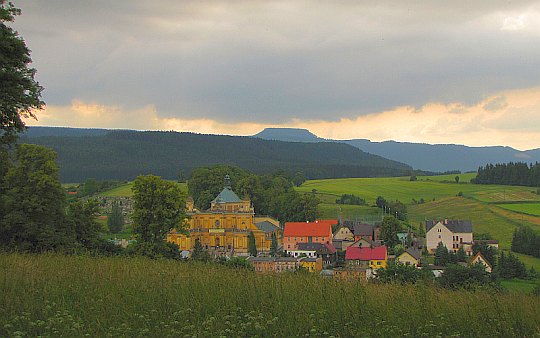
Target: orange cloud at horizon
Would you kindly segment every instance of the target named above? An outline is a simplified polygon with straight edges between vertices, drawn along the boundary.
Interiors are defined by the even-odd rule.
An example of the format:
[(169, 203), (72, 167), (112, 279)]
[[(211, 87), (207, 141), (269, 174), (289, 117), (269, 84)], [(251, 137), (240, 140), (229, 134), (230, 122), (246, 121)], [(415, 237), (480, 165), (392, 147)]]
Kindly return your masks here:
[(393, 140), (407, 142), (439, 144), (443, 143), (462, 144), (473, 146), (504, 145), (522, 150), (540, 148), (540, 87), (500, 92), (472, 105), (465, 105), (460, 103), (444, 104), (435, 102), (427, 104), (418, 109), (406, 105), (389, 110), (356, 117), (352, 119), (344, 118), (337, 121), (305, 120), (293, 119), (287, 123), (277, 124), (266, 124), (254, 122), (226, 123), (211, 119), (194, 119), (164, 118), (160, 117), (154, 106), (150, 105), (134, 110), (125, 111), (121, 106), (109, 106), (73, 100), (71, 106), (47, 106), (44, 111), (37, 112), (38, 120), (27, 120), (28, 125), (83, 127), (84, 128), (112, 128), (146, 130), (170, 130), (212, 134), (243, 135), (252, 135), (268, 127), (305, 128), (322, 138), (343, 139), (363, 138), (378, 141)]

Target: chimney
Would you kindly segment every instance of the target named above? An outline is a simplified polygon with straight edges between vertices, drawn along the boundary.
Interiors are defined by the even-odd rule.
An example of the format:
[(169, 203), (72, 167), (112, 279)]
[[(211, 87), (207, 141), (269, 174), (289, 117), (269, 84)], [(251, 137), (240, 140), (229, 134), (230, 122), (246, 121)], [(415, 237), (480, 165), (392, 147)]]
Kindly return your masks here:
[(447, 225), (448, 223), (448, 219), (445, 218), (444, 220), (444, 224)]

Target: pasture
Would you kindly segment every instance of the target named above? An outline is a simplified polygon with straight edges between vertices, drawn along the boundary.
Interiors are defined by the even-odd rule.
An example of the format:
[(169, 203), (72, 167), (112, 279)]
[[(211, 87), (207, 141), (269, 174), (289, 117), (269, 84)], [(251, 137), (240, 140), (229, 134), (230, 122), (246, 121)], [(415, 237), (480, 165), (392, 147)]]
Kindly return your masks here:
[(79, 256), (0, 254), (0, 291), (0, 336), (12, 337), (41, 336), (154, 336), (158, 337), (275, 336), (281, 337), (304, 336), (364, 336), (377, 337), (400, 336), (464, 336), (468, 337), (519, 336), (534, 336), (540, 334), (540, 298), (523, 293), (510, 294), (479, 290), (474, 292), (445, 290), (426, 285), (407, 286), (366, 284), (359, 281), (339, 281), (323, 278), (315, 274), (287, 273), (276, 275), (259, 275), (247, 270), (234, 270), (215, 264), (194, 264), (167, 260), (161, 261), (142, 258), (94, 258)]
[[(352, 219), (358, 219), (370, 222), (381, 219), (380, 211), (377, 207), (335, 205), (335, 199), (343, 194), (353, 194), (365, 199), (368, 204), (373, 206), (378, 195), (388, 200), (398, 200), (407, 205), (409, 222), (415, 228), (428, 219), (469, 219), (473, 221), (474, 233), (489, 233), (500, 242), (500, 247), (506, 250), (510, 248), (514, 229), (520, 225), (527, 225), (540, 233), (540, 198), (535, 188), (518, 186), (484, 185), (471, 184), (470, 180), (475, 174), (460, 174), (459, 184), (455, 180), (455, 175), (429, 176), (418, 176), (416, 181), (410, 181), (410, 177), (378, 178), (363, 178), (312, 180), (307, 181), (297, 189), (304, 192), (315, 193), (323, 202), (320, 208), (322, 218), (336, 218), (338, 207), (342, 207), (342, 217)], [(540, 267), (540, 259), (523, 255), (519, 256), (528, 266)], [(424, 203), (416, 204), (413, 200), (424, 199)]]
[(517, 203), (515, 204), (499, 204), (498, 206), (502, 208), (520, 213), (521, 213), (534, 216), (540, 216), (540, 203)]

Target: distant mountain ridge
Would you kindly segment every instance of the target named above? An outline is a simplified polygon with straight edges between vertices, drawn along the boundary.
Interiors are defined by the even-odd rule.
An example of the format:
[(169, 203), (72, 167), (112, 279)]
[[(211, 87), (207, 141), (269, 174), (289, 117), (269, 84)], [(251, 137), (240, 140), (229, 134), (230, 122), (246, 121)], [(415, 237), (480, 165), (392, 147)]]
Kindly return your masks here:
[(283, 170), (289, 173), (303, 172), (307, 178), (332, 178), (392, 176), (407, 175), (412, 168), (408, 165), (364, 152), (350, 145), (333, 142), (319, 142), (313, 143), (276, 141), (250, 137), (171, 132), (62, 128), (31, 127), (20, 139), (20, 143), (29, 143), (43, 145), (53, 149), (58, 153), (61, 181), (66, 182), (80, 182), (89, 178), (131, 180), (142, 174), (154, 174), (169, 179), (176, 179), (180, 169), (187, 175), (195, 168), (217, 164), (226, 164), (235, 165), (259, 174), (269, 173), (278, 170)]
[[(429, 144), (389, 141), (375, 142), (365, 139), (337, 140), (323, 139), (305, 129), (279, 128), (268, 128), (252, 136), (260, 138), (285, 141), (304, 142), (337, 142), (349, 144), (366, 152), (407, 164), (414, 168), (429, 171), (442, 172), (451, 170), (474, 171), (480, 166), (490, 163), (524, 162), (529, 163), (540, 162), (540, 148), (524, 151), (520, 151), (510, 147), (501, 146), (471, 147), (462, 145), (450, 144)], [(298, 130), (298, 136), (294, 135)]]

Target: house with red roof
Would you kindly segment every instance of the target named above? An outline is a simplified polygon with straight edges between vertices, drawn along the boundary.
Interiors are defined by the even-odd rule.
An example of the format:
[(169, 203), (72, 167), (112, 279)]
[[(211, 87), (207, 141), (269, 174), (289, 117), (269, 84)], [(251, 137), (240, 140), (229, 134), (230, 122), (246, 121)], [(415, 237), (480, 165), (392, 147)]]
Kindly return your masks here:
[(333, 239), (332, 225), (337, 225), (337, 220), (318, 220), (314, 222), (289, 222), (285, 223), (283, 235), (283, 248), (285, 251), (296, 250), (298, 249), (298, 243), (312, 243), (331, 244)]
[(359, 247), (349, 246), (346, 251), (345, 259), (346, 263), (349, 268), (370, 268), (375, 270), (381, 268), (386, 268), (388, 257), (387, 248), (384, 244), (383, 246), (367, 247)]

